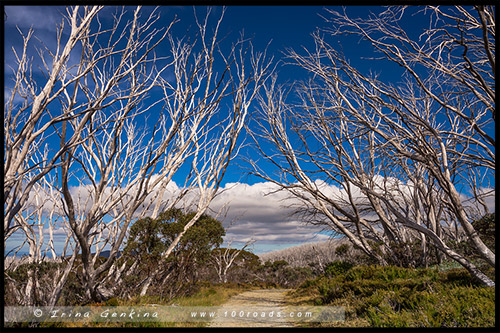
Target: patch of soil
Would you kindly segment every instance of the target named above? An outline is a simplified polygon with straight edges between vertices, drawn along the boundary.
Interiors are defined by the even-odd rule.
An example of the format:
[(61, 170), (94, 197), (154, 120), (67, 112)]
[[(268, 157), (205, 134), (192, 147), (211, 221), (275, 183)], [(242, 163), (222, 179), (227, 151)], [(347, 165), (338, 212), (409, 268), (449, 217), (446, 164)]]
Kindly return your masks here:
[(294, 327), (291, 323), (287, 322), (285, 318), (281, 317), (278, 313), (283, 312), (283, 308), (285, 304), (285, 295), (290, 289), (265, 289), (261, 290), (253, 290), (244, 292), (234, 296), (227, 301), (219, 311), (219, 315), (210, 323), (209, 327)]

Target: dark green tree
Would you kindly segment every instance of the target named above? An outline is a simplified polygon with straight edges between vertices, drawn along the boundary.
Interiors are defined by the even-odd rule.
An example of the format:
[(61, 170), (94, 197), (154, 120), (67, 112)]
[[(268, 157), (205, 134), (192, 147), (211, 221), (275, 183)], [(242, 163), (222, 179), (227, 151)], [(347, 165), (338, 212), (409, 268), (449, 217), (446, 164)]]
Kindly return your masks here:
[[(132, 225), (124, 252), (124, 260), (128, 260), (130, 265), (137, 265), (130, 274), (130, 283), (134, 284), (135, 288), (139, 288), (143, 280), (160, 265), (162, 253), (184, 229), (186, 225), (196, 213), (192, 212), (185, 213), (180, 209), (171, 209), (159, 214), (158, 218), (154, 219), (148, 217), (137, 221)], [(158, 290), (162, 292), (167, 292), (171, 295), (176, 293), (186, 285), (196, 281), (198, 269), (209, 257), (211, 250), (222, 243), (225, 232), (221, 222), (208, 215), (204, 214), (196, 223), (187, 230), (175, 248), (173, 255), (163, 262), (162, 273), (155, 282)]]

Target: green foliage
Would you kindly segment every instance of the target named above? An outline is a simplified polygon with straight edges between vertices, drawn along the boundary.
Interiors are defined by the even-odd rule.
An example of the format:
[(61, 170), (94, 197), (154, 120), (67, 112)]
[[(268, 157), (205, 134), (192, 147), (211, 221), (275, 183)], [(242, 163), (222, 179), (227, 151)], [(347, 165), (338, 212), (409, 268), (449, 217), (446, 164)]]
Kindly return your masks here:
[[(195, 216), (194, 212), (188, 213), (184, 213), (179, 209), (172, 209), (160, 214), (155, 220), (148, 217), (137, 221), (132, 225), (124, 252), (129, 255), (138, 256), (142, 259), (154, 260), (158, 260), (160, 255), (184, 229), (187, 223)], [(215, 219), (207, 215), (202, 215), (197, 222), (188, 229), (181, 239), (175, 250), (182, 251), (195, 250), (201, 259), (209, 253), (211, 248), (222, 243), (225, 231), (221, 223)]]
[[(152, 219), (148, 217), (137, 221), (131, 226), (128, 238), (123, 252), (122, 261), (128, 261), (127, 265), (132, 265), (133, 262), (138, 262), (137, 273), (126, 278), (125, 285), (129, 294), (135, 294), (140, 283), (160, 265), (163, 269), (163, 276), (157, 276), (157, 280), (153, 282), (157, 294), (164, 294), (171, 298), (175, 295), (189, 293), (199, 276), (198, 272), (205, 267), (213, 247), (217, 247), (222, 243), (225, 232), (221, 222), (207, 215), (203, 215), (185, 232), (169, 257), (165, 260), (160, 256), (184, 230), (186, 225), (195, 217), (196, 213), (192, 212), (186, 213), (179, 209), (171, 209), (159, 214), (158, 218)], [(168, 281), (164, 280), (168, 275)]]
[(268, 261), (263, 265), (267, 268), (274, 272), (278, 271), (289, 265), (289, 264), (287, 261), (283, 260), (279, 260), (275, 261)]
[(254, 274), (259, 277), (262, 282), (267, 285), (273, 285), (277, 287), (288, 288), (296, 287), (304, 281), (313, 277), (313, 270), (309, 267), (291, 267), (288, 262), (284, 260), (278, 260), (276, 261), (267, 261), (255, 269)]
[(245, 250), (221, 248), (218, 247), (212, 250), (211, 255), (216, 256), (227, 251), (229, 255), (233, 255), (235, 252), (240, 251), (236, 258), (235, 257), (233, 268), (237, 267), (241, 267), (249, 270), (253, 270), (260, 266), (260, 260), (258, 256), (251, 252)]
[[(345, 306), (347, 323), (364, 323), (368, 326), (383, 327), (471, 327), (494, 326), (495, 322), (495, 289), (481, 286), (465, 269), (453, 269), (443, 272), (436, 269), (414, 269), (391, 266), (384, 267), (373, 265), (369, 266), (357, 266), (348, 270), (346, 274), (340, 274), (330, 277), (324, 276), (311, 281), (304, 282), (298, 289), (296, 293), (297, 297), (309, 294), (317, 305), (335, 305)], [(310, 291), (316, 289), (316, 294)]]
[[(48, 288), (53, 288), (50, 282), (58, 270), (64, 269), (64, 264), (52, 261), (44, 261), (39, 263), (21, 264), (14, 270), (9, 270), (4, 272), (6, 279), (6, 284), (4, 287), (4, 300), (6, 305), (18, 305), (11, 288), (7, 287), (12, 283), (17, 288), (21, 290), (25, 288), (31, 276), (37, 282), (32, 301), (34, 305), (45, 305), (47, 300), (43, 292), (37, 292)], [(62, 296), (58, 305), (73, 305), (81, 303), (84, 290), (80, 280), (76, 273), (71, 271), (62, 291)]]
[(416, 240), (405, 242), (390, 242), (388, 247), (389, 251), (383, 256), (387, 263), (390, 265), (413, 268), (424, 267), (427, 265), (437, 263), (437, 258), (436, 256), (438, 253), (432, 245), (431, 243), (426, 243), (427, 250), (425, 253), (421, 239), (414, 239)]
[[(472, 222), (472, 225), (485, 245), (491, 250), (495, 253), (495, 213), (487, 214), (477, 220)], [(478, 266), (485, 266), (480, 268), (484, 271), (485, 270), (489, 270), (488, 266), (482, 258), (475, 247), (470, 240), (466, 240), (458, 242), (451, 240), (447, 241), (447, 245), (451, 247), (461, 254), (475, 261)]]
[(349, 244), (347, 243), (346, 243), (339, 245), (335, 250), (335, 254), (340, 257), (342, 257), (346, 255), (349, 252), (350, 248)]
[(108, 306), (119, 306), (120, 304), (119, 305), (119, 300), (115, 297), (114, 297), (110, 299), (105, 302), (105, 305)]
[(73, 271), (69, 273), (67, 280), (62, 291), (62, 294), (60, 298), (59, 302), (64, 304), (60, 304), (58, 305), (75, 306), (81, 304), (83, 296), (85, 293), (85, 289), (83, 284), (81, 280), (81, 275), (78, 271)]
[(242, 250), (236, 259), (235, 258), (236, 264), (237, 265), (241, 264), (240, 263), (246, 268), (250, 270), (253, 270), (260, 265), (260, 260), (258, 256), (251, 252), (244, 250), (243, 251)]
[(130, 229), (129, 236), (124, 252), (127, 253), (132, 253), (135, 255), (143, 257), (148, 257), (149, 259), (158, 258), (161, 253), (165, 248), (165, 245), (161, 238), (161, 221), (158, 219), (152, 219), (149, 217), (139, 220), (132, 225)]
[(331, 277), (339, 275), (344, 274), (354, 266), (350, 263), (346, 261), (338, 260), (328, 264), (325, 268), (325, 275)]
[(30, 273), (34, 273), (38, 276), (42, 276), (47, 274), (51, 274), (52, 271), (57, 270), (59, 264), (54, 262), (43, 262), (39, 263), (22, 264), (14, 271), (9, 271), (8, 276), (13, 279), (19, 281), (26, 281)]
[(371, 279), (384, 281), (385, 282), (391, 282), (397, 279), (413, 279), (421, 277), (422, 275), (433, 276), (435, 275), (432, 270), (418, 269), (411, 269), (394, 266), (383, 266), (372, 265), (368, 266), (356, 266), (351, 269), (347, 272), (345, 276), (345, 280), (349, 281), (364, 280), (371, 280)]
[[(240, 283), (250, 283), (255, 279), (255, 275), (250, 273), (255, 273), (261, 265), (259, 257), (251, 252), (245, 250), (229, 248), (220, 248), (218, 247), (213, 249), (210, 255), (213, 258), (219, 258), (225, 255), (233, 256), (237, 254), (233, 262), (227, 272), (226, 279), (227, 282)], [(220, 277), (216, 273), (217, 265), (212, 260), (213, 265), (207, 266), (202, 278), (212, 281), (219, 281)]]

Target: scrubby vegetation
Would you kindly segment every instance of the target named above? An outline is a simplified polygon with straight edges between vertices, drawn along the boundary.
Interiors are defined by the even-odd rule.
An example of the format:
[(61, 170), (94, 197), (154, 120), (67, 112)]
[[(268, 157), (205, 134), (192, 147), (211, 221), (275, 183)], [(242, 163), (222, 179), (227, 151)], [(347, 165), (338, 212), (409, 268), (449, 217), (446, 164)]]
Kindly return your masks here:
[[(79, 256), (75, 262), (75, 270), (69, 274), (58, 305), (81, 305), (130, 306), (152, 304), (195, 306), (212, 306), (224, 303), (230, 296), (248, 289), (273, 288), (293, 288), (288, 300), (291, 305), (329, 305), (346, 307), (346, 320), (342, 322), (323, 324), (319, 326), (390, 327), (490, 327), (495, 325), (495, 288), (485, 286), (454, 261), (447, 260), (430, 262), (414, 261), (415, 267), (397, 266), (398, 258), (393, 257), (394, 252), (387, 256), (387, 261), (392, 260), (393, 265), (381, 266), (374, 264), (370, 257), (344, 241), (313, 244), (267, 254), (259, 257), (250, 251), (220, 248), (225, 231), (220, 222), (208, 216), (203, 216), (196, 227), (188, 231), (175, 250), (175, 255), (168, 261), (161, 278), (154, 281), (148, 294), (140, 296), (140, 284), (155, 267), (159, 255), (182, 228), (190, 216), (176, 210), (161, 214), (158, 220), (140, 220), (132, 227), (126, 246), (118, 260), (118, 266), (130, 271), (120, 283), (120, 291), (104, 302), (89, 302), (79, 272), (83, 269)], [(6, 271), (5, 305), (15, 305), (15, 289), (9, 289), (10, 283), (26, 284), (32, 271), (40, 277), (49, 276), (63, 267), (64, 261), (48, 261), (40, 264), (18, 264), (14, 270)], [(484, 240), (494, 242), (494, 214), (474, 222)], [(211, 259), (225, 252), (237, 255), (225, 276), (225, 283), (221, 283), (216, 260)], [(182, 326), (184, 323), (140, 323), (145, 326)], [(334, 260), (327, 262), (317, 254), (329, 252)], [(34, 294), (34, 301), (39, 304), (44, 304), (43, 294)], [(495, 281), (495, 270), (485, 270), (491, 279)], [(464, 245), (461, 250), (465, 252), (473, 250)], [(486, 266), (478, 256), (476, 264)], [(401, 259), (406, 262), (406, 254), (401, 253)]]
[[(329, 305), (345, 307), (346, 321), (317, 326), (366, 327), (495, 327), (495, 287), (486, 287), (455, 261), (447, 260), (445, 256), (436, 255), (432, 261), (422, 255), (418, 241), (398, 247), (394, 247), (391, 253), (379, 253), (389, 265), (385, 266), (376, 265), (374, 261), (356, 248), (347, 243), (339, 244), (334, 250), (337, 258), (324, 266), (323, 272), (305, 281), (293, 292), (289, 295), (289, 303), (296, 305)], [(494, 251), (495, 235), (495, 213), (474, 221), (474, 226), (485, 243)], [(453, 244), (463, 254), (474, 259), (474, 263), (484, 271), (495, 282), (495, 270), (484, 262), (469, 243), (463, 242), (459, 244)]]
[(392, 266), (383, 267), (374, 265), (349, 267), (345, 262), (331, 263), (323, 276), (304, 282), (290, 297), (290, 302), (296, 304), (332, 305), (345, 307), (347, 321), (336, 323), (340, 326), (395, 327), (490, 327), (495, 326), (495, 289), (482, 286), (465, 270), (456, 268), (441, 272), (438, 268), (427, 269), (423, 268), (415, 269)]

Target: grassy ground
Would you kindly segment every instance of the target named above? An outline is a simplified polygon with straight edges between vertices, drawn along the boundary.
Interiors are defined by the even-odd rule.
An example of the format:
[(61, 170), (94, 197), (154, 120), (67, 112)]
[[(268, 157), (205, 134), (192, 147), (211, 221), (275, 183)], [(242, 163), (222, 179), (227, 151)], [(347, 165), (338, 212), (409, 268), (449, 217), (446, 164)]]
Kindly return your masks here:
[[(103, 306), (136, 307), (145, 306), (153, 304), (162, 306), (165, 305), (170, 305), (182, 307), (211, 306), (216, 306), (224, 304), (231, 297), (244, 291), (256, 288), (250, 285), (226, 284), (217, 284), (213, 285), (207, 284), (201, 286), (197, 292), (189, 296), (175, 298), (169, 301), (153, 296), (136, 297), (129, 300), (115, 298), (111, 299), (105, 303), (92, 304), (91, 306)], [(208, 323), (198, 322), (187, 323), (179, 322), (110, 322), (104, 323), (100, 322), (88, 321), (76, 323), (71, 322), (57, 323), (42, 323), (41, 327), (136, 327), (141, 327), (145, 328), (152, 327), (205, 327)]]
[(332, 305), (345, 307), (346, 320), (342, 322), (322, 324), (316, 326), (366, 327), (495, 327), (495, 288), (482, 287), (463, 269), (451, 269), (444, 272), (437, 269), (408, 269), (395, 267), (357, 266), (330, 276), (325, 276), (305, 282), (296, 290), (288, 295), (287, 302), (294, 305)]
[[(325, 275), (305, 282), (298, 288), (288, 293), (286, 299), (286, 305), (323, 305), (341, 306), (345, 308), (346, 320), (334, 323), (306, 324), (315, 327), (495, 327), (495, 289), (482, 286), (475, 281), (466, 270), (452, 266), (448, 267), (437, 267), (426, 269), (408, 269), (396, 267), (333, 265)], [(143, 306), (151, 304), (164, 305), (176, 305), (181, 307), (198, 306), (216, 306), (224, 304), (233, 296), (252, 289), (262, 289), (263, 286), (228, 284), (208, 284), (200, 284), (198, 290), (189, 296), (166, 300), (155, 296), (138, 297), (128, 300), (114, 298), (106, 302), (93, 306)], [(98, 323), (90, 321), (78, 324), (69, 322), (53, 324), (47, 323), (41, 326), (88, 327), (205, 327), (208, 323), (160, 322)]]

